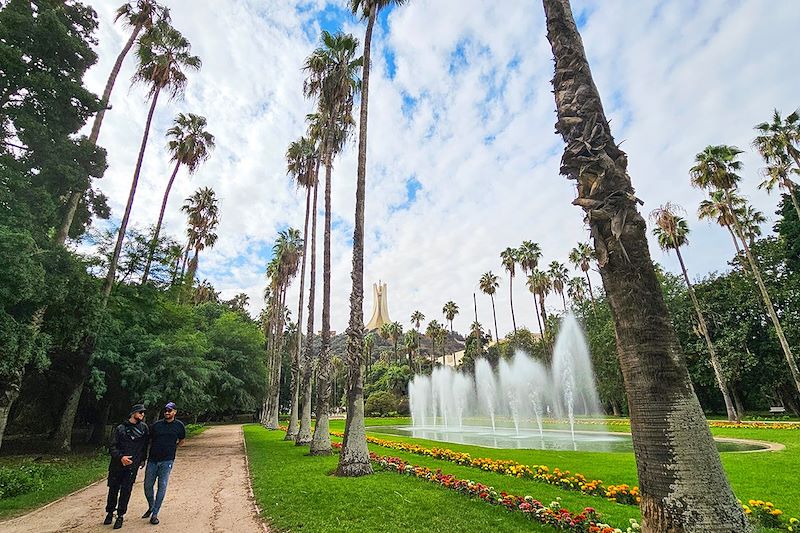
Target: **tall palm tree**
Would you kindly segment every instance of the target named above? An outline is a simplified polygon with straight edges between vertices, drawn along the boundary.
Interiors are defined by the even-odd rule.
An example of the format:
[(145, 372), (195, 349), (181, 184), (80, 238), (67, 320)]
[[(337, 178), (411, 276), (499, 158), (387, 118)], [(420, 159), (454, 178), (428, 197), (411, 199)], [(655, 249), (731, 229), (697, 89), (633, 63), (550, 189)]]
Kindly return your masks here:
[(366, 363), (366, 375), (368, 376), (370, 372), (371, 366), (372, 357), (372, 353), (375, 343), (375, 332), (368, 332), (364, 337), (364, 355)]
[(129, 194), (115, 246), (103, 288), (103, 306), (105, 306), (114, 283), (116, 269), (125, 235), (137, 187), (152, 120), (158, 99), (162, 90), (168, 92), (171, 98), (182, 95), (188, 80), (183, 70), (190, 69), (198, 70), (202, 63), (197, 56), (191, 55), (191, 46), (188, 40), (177, 30), (164, 21), (159, 21), (146, 31), (139, 40), (137, 52), (139, 66), (134, 76), (134, 81), (148, 85), (148, 95), (151, 101)]
[(746, 204), (745, 200), (733, 191), (728, 194), (721, 190), (713, 190), (708, 192), (708, 198), (700, 202), (698, 212), (698, 218), (713, 220), (719, 225), (727, 229), (733, 241), (737, 256), (737, 259), (741, 259), (741, 249), (733, 229), (735, 218), (734, 213), (740, 213)]
[[(170, 19), (169, 10), (161, 6), (154, 0), (137, 0), (134, 7), (134, 2), (127, 2), (117, 9), (115, 21), (121, 20), (125, 26), (131, 29), (130, 35), (118, 56), (107, 80), (101, 99), (101, 106), (94, 119), (88, 141), (93, 144), (97, 143), (101, 126), (106, 112), (110, 108), (109, 103), (112, 90), (125, 58), (142, 30), (151, 28), (158, 21), (169, 23)], [(56, 242), (61, 245), (65, 243), (76, 211), (85, 191), (72, 191), (69, 197), (64, 217), (56, 238)]]
[(585, 279), (578, 277), (571, 277), (567, 283), (568, 287), (567, 291), (570, 298), (575, 302), (581, 302), (585, 300), (585, 295), (587, 288)]
[(409, 367), (413, 373), (416, 371), (414, 367), (414, 356), (419, 347), (419, 333), (416, 329), (412, 329), (405, 333), (404, 339), (404, 343), (407, 350)]
[(324, 240), (323, 251), (323, 289), (322, 334), (318, 375), (316, 422), (310, 450), (311, 455), (330, 455), (331, 447), (328, 420), (328, 410), (330, 394), (329, 365), (330, 337), (331, 223), (332, 219), (331, 194), (331, 177), (333, 160), (343, 147), (350, 135), (353, 126), (352, 111), (354, 99), (360, 84), (358, 77), (363, 58), (355, 56), (359, 41), (354, 37), (340, 32), (334, 35), (323, 30), (320, 45), (307, 59), (304, 68), (308, 75), (304, 85), (305, 95), (318, 98), (318, 114), (321, 120), (321, 158), (326, 168)]
[(733, 204), (732, 194), (737, 188), (741, 177), (736, 173), (743, 167), (737, 156), (742, 152), (736, 147), (725, 145), (709, 146), (696, 156), (696, 163), (690, 170), (691, 181), (694, 186), (706, 189), (714, 189), (723, 192), (729, 212), (734, 214), (731, 219), (733, 229), (744, 250), (747, 260), (757, 284), (768, 313), (773, 323), (798, 393), (800, 391), (800, 373), (771, 300), (770, 296), (763, 281), (759, 267), (751, 252), (743, 226)]
[(435, 352), (436, 344), (440, 337), (439, 331), (443, 329), (436, 319), (429, 321), (426, 331), (426, 336), (430, 339), (431, 343), (431, 368), (435, 367), (435, 358), (436, 360)]
[(479, 289), (485, 294), (489, 295), (491, 299), (495, 329), (495, 341), (499, 343), (499, 337), (496, 316), (496, 312), (494, 300), (494, 295), (499, 285), (498, 277), (490, 271), (482, 275), (479, 281)]
[(589, 274), (588, 274), (591, 264), (595, 257), (594, 249), (587, 243), (578, 243), (578, 245), (570, 251), (569, 260), (575, 267), (580, 269), (584, 273), (586, 280), (594, 312), (596, 313), (596, 306)]
[(388, 324), (389, 326), (389, 339), (393, 345), (393, 351), (395, 365), (400, 363), (397, 350), (399, 341), (403, 335), (403, 329), (402, 325), (398, 322), (392, 322)]
[(410, 319), (416, 330), (419, 330), (420, 324), (425, 320), (425, 316), (421, 311), (415, 310), (411, 315)]
[(783, 119), (775, 108), (771, 122), (764, 122), (755, 126), (758, 134), (753, 144), (768, 165), (764, 170), (765, 180), (758, 186), (770, 192), (777, 184), (779, 189), (785, 190), (790, 197), (797, 213), (800, 218), (800, 205), (797, 198), (797, 184), (788, 177), (793, 173), (800, 174), (800, 113), (796, 110)]
[[(448, 301), (443, 307), (442, 311), (446, 319), (450, 325), (450, 334), (451, 340), (453, 337), (453, 321), (455, 317), (459, 314), (459, 308), (457, 304), (452, 301)], [(453, 354), (456, 352), (453, 350)]]
[(286, 294), (291, 281), (298, 273), (302, 256), (303, 242), (299, 230), (291, 228), (280, 232), (273, 247), (273, 257), (267, 269), (270, 280), (270, 290), (272, 297), (268, 303), (271, 318), (270, 327), (267, 333), (268, 357), (268, 369), (267, 394), (262, 412), (263, 419), (262, 423), (268, 428), (277, 430), (280, 399), (281, 368), (284, 339), (284, 330), (288, 308), (286, 304)]
[(188, 265), (187, 279), (189, 289), (191, 289), (198, 266), (199, 260), (199, 253), (206, 248), (213, 247), (217, 239), (216, 228), (219, 222), (219, 212), (217, 200), (213, 189), (206, 186), (197, 190), (193, 195), (186, 199), (186, 203), (180, 209), (188, 215), (189, 227), (187, 231), (188, 239), (188, 249), (195, 251)]
[(566, 307), (565, 290), (566, 284), (569, 278), (569, 272), (565, 265), (555, 260), (549, 264), (547, 273), (551, 280), (553, 290), (561, 296), (564, 310), (566, 312), (567, 308)]
[(149, 250), (142, 279), (142, 284), (147, 282), (153, 257), (158, 240), (169, 195), (180, 166), (184, 165), (188, 168), (190, 175), (196, 172), (202, 162), (206, 161), (214, 147), (214, 136), (205, 130), (207, 123), (205, 117), (190, 113), (186, 114), (179, 113), (174, 122), (173, 126), (167, 132), (168, 140), (168, 149), (172, 155), (171, 161), (175, 161), (175, 165), (165, 190), (159, 216)]
[[(525, 275), (527, 277), (533, 269), (538, 268), (538, 263), (542, 256), (542, 252), (539, 244), (528, 240), (522, 242), (518, 250), (518, 255), (520, 267)], [(534, 308), (540, 333), (543, 334), (543, 328), (535, 296), (534, 297)]]
[(688, 244), (688, 237), (689, 229), (686, 220), (678, 214), (683, 211), (681, 207), (668, 202), (652, 212), (651, 219), (655, 224), (652, 232), (657, 238), (660, 247), (664, 250), (674, 250), (679, 261), (685, 282), (698, 319), (699, 329), (705, 338), (710, 358), (720, 392), (722, 393), (726, 408), (728, 419), (737, 422), (739, 418), (731, 398), (726, 378), (709, 333), (707, 325), (680, 251), (680, 247)]
[(510, 304), (513, 330), (515, 335), (517, 331), (513, 305), (513, 280), (515, 273), (515, 268), (518, 261), (518, 252), (515, 248), (508, 247), (500, 254), (502, 267), (503, 266), (509, 274), (509, 288)]
[(751, 247), (755, 244), (756, 239), (762, 235), (761, 226), (766, 222), (766, 218), (762, 212), (756, 209), (748, 203), (744, 207), (738, 214), (740, 219), (743, 234)]
[(363, 263), (365, 208), (368, 113), (372, 34), (377, 15), (380, 10), (391, 5), (402, 5), (407, 0), (350, 0), (350, 6), (353, 13), (367, 20), (364, 42), (363, 63), (361, 82), (361, 102), (360, 106), (355, 216), (353, 238), (353, 266), (351, 274), (352, 284), (350, 303), (350, 315), (348, 327), (348, 340), (347, 357), (351, 378), (348, 385), (347, 398), (347, 413), (343, 443), (336, 474), (342, 476), (358, 476), (371, 474), (373, 470), (370, 462), (364, 425), (362, 356), (363, 352)]
[(555, 75), (552, 80), (558, 118), (556, 129), (566, 143), (560, 169), (561, 173), (577, 183), (577, 198), (572, 202), (584, 210), (593, 240), (601, 276), (614, 319), (619, 358), (630, 406), (631, 427), (642, 498), (643, 532), (747, 532), (752, 530), (728, 482), (705, 417), (695, 394), (649, 253), (645, 221), (637, 209), (638, 204), (627, 168), (627, 157), (614, 141), (568, 0), (543, 0), (548, 38), (555, 58)]
[(316, 170), (317, 152), (313, 141), (306, 137), (302, 137), (297, 141), (292, 142), (286, 152), (287, 172), (298, 188), (306, 189), (306, 203), (303, 234), (302, 260), (298, 301), (297, 327), (294, 354), (292, 359), (290, 393), (290, 418), (287, 432), (284, 440), (295, 440), (299, 430), (299, 403), (300, 399), (302, 350), (303, 346), (302, 337), (303, 305), (305, 286), (306, 260), (308, 244), (307, 240), (311, 202), (311, 194), (316, 182)]
[(544, 302), (552, 287), (552, 281), (546, 272), (535, 268), (528, 277), (527, 283), (529, 291), (535, 294), (538, 298), (542, 322), (544, 326), (542, 334), (542, 340), (547, 332), (547, 317)]

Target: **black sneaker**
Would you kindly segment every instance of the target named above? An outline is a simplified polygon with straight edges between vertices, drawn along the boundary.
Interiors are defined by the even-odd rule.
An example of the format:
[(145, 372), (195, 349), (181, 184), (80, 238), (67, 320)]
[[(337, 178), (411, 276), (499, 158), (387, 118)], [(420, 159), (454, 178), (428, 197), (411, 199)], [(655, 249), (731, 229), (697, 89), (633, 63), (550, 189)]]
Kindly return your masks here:
[(112, 523), (113, 519), (114, 518), (113, 513), (107, 513), (107, 514), (103, 522), (104, 525), (109, 525)]
[(150, 510), (149, 508), (142, 516), (141, 518), (145, 519), (150, 517), (152, 512), (151, 508)]
[(115, 523), (114, 521), (113, 529), (119, 529), (122, 527), (123, 523), (123, 517), (121, 516), (117, 516)]
[(159, 524), (159, 520), (156, 515), (153, 515), (150, 519), (150, 524), (156, 525)]

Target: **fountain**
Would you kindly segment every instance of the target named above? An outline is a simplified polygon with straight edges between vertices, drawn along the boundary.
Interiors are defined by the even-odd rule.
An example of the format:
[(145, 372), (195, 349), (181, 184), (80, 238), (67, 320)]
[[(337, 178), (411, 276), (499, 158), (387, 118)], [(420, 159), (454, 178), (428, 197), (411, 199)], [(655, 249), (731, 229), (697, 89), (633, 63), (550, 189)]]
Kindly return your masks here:
[[(578, 449), (578, 442), (591, 441), (595, 444), (615, 439), (609, 434), (575, 432), (575, 418), (602, 415), (593, 375), (589, 353), (580, 325), (572, 315), (563, 319), (550, 367), (519, 351), (509, 360), (500, 360), (495, 370), (486, 359), (476, 360), (474, 376), (446, 366), (436, 367), (430, 375), (416, 375), (409, 384), (409, 397), (413, 436), (463, 443), (490, 442), (497, 446)], [(544, 417), (552, 414), (558, 418), (567, 418), (567, 431)]]

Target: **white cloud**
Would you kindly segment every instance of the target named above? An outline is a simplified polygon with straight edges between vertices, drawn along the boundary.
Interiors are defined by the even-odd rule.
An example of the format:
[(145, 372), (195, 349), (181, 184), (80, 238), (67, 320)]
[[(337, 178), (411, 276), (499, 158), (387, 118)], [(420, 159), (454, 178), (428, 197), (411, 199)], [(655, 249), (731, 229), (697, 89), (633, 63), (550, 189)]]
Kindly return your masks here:
[[(507, 278), (499, 263), (499, 251), (529, 238), (542, 244), (545, 265), (554, 259), (564, 260), (577, 241), (586, 239), (581, 210), (570, 205), (574, 185), (557, 174), (562, 142), (553, 132), (552, 63), (540, 3), (525, 1), (417, 0), (389, 14), (387, 27), (376, 27), (371, 77), (365, 270), (365, 315), (371, 313), (371, 284), (381, 279), (389, 283), (389, 313), (408, 327), (408, 317), (415, 308), (442, 321), (441, 306), (451, 298), (462, 308), (454, 327), (464, 332), (473, 316), (472, 294), (482, 273), (490, 269), (502, 277), (496, 300), (500, 334), (511, 329)], [(748, 149), (754, 124), (768, 118), (773, 106), (786, 112), (797, 107), (798, 61), (796, 55), (780, 51), (798, 49), (800, 37), (792, 26), (797, 11), (790, 2), (771, 4), (769, 10), (753, 1), (728, 4), (723, 11), (712, 3), (574, 0), (574, 11), (587, 14), (582, 36), (616, 137), (629, 154), (631, 177), (647, 211), (666, 201), (677, 201), (689, 210), (693, 235), (685, 256), (694, 276), (724, 267), (731, 250), (724, 231), (696, 221), (692, 212), (703, 195), (689, 186), (687, 171), (695, 154), (708, 144), (731, 143)], [(230, 1), (224, 7), (209, 0), (171, 5), (175, 26), (188, 37), (205, 64), (199, 73), (191, 73), (185, 100), (159, 103), (132, 220), (141, 225), (154, 222), (170, 166), (163, 135), (177, 111), (205, 114), (219, 146), (206, 165), (190, 180), (183, 171), (176, 182), (165, 223), (168, 233), (183, 234), (180, 204), (197, 186), (212, 185), (222, 201), (218, 246), (201, 256), (201, 271), (228, 297), (242, 290), (250, 295), (254, 311), (262, 304), (264, 257), (278, 230), (290, 225), (302, 228), (304, 198), (285, 177), (284, 149), (304, 131), (304, 117), (313, 105), (302, 97), (302, 62), (315, 46), (319, 28), (329, 25), (330, 5), (323, 0), (270, 2)], [(109, 169), (100, 186), (110, 197), (115, 215), (124, 205), (147, 109), (142, 87), (127, 88), (135, 58), (126, 59), (99, 142), (109, 149)], [(356, 152), (354, 141), (336, 161), (333, 174), (332, 327), (342, 332), (348, 321)], [(113, 5), (94, 0), (101, 19), (99, 61), (86, 80), (98, 93), (127, 34), (113, 23)], [(743, 191), (771, 218), (777, 198), (756, 190), (758, 158), (746, 153)], [(535, 328), (532, 301), (519, 275), (513, 285), (517, 324)], [(478, 315), (484, 325), (492, 324), (489, 297), (478, 294)], [(413, 203), (406, 202), (406, 180), (413, 176), (421, 186)], [(322, 220), (320, 211), (318, 250), (318, 298), (321, 302)], [(344, 29), (363, 39), (363, 25), (349, 18)], [(653, 258), (675, 270), (674, 260), (652, 247)], [(396, 75), (389, 79), (386, 54), (392, 57)], [(560, 309), (560, 298), (550, 297), (548, 305)], [(289, 297), (297, 298), (297, 282)], [(341, 9), (344, 1), (329, 3)]]

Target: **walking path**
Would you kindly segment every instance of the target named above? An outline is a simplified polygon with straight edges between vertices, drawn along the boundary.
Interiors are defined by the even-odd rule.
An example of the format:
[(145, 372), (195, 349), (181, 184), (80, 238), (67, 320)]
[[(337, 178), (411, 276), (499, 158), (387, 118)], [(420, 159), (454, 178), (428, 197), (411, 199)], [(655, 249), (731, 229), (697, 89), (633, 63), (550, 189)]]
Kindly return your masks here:
[[(179, 532), (209, 532), (264, 533), (265, 528), (255, 514), (255, 508), (250, 492), (241, 425), (212, 426), (200, 435), (187, 440), (184, 446), (180, 448), (170, 477), (168, 491), (159, 516), (160, 524), (156, 527), (140, 517), (148, 507), (143, 493), (144, 470), (140, 470), (121, 532), (143, 532), (156, 533)], [(102, 526), (107, 488), (104, 480), (28, 514), (6, 522), (0, 522), (0, 531), (17, 533), (74, 532), (111, 532), (111, 526)]]

